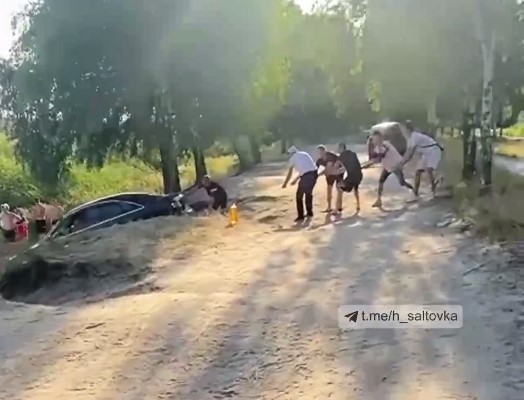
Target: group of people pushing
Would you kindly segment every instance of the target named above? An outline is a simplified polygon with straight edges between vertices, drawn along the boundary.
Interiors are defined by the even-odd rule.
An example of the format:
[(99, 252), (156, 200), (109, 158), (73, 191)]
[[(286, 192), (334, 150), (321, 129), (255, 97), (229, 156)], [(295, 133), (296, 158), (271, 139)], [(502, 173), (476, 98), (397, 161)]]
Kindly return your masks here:
[[(414, 202), (418, 199), (422, 173), (426, 172), (429, 176), (433, 195), (440, 180), (436, 180), (435, 173), (441, 159), (442, 147), (431, 137), (415, 130), (408, 120), (403, 128), (408, 148), (403, 155), (384, 135), (380, 130), (372, 130), (369, 138), (372, 148), (369, 161), (361, 164), (356, 153), (345, 146), (344, 142), (338, 145), (338, 154), (329, 151), (322, 144), (317, 147), (317, 162), (309, 154), (292, 146), (288, 149), (289, 159), (289, 169), (282, 187), (286, 188), (289, 183), (293, 185), (298, 184), (296, 194), (296, 207), (297, 215), (295, 223), (313, 217), (313, 191), (319, 176), (325, 175), (327, 187), (327, 204), (326, 213), (341, 214), (343, 210), (343, 193), (354, 193), (356, 204), (356, 212), (360, 211), (359, 187), (363, 178), (363, 170), (377, 164), (383, 166), (378, 185), (378, 197), (372, 207), (381, 207), (384, 184), (390, 175), (394, 174), (401, 185), (412, 192)], [(28, 219), (35, 220), (35, 228), (38, 234), (46, 234), (63, 215), (63, 208), (57, 205), (46, 204), (37, 199), (31, 214), (21, 209), (11, 209), (7, 203), (0, 206), (0, 227), (7, 242), (18, 241), (20, 234), (27, 234)], [(228, 197), (224, 188), (207, 175), (187, 192), (204, 188), (211, 201), (203, 201), (202, 209), (211, 209), (223, 212), (227, 209)], [(416, 171), (414, 186), (406, 182), (402, 168), (418, 153), (420, 158)], [(335, 209), (332, 208), (334, 187), (336, 187)], [(294, 170), (299, 174), (291, 181)]]
[[(378, 197), (372, 207), (381, 207), (384, 184), (392, 173), (396, 176), (401, 186), (406, 188), (412, 192), (413, 197), (409, 202), (418, 201), (422, 174), (427, 172), (431, 185), (431, 189), (434, 196), (440, 179), (436, 179), (435, 172), (440, 162), (443, 149), (431, 136), (415, 131), (411, 122), (407, 121), (403, 127), (402, 131), (407, 142), (407, 149), (403, 154), (391, 143), (385, 138), (384, 133), (379, 130), (372, 130), (369, 139), (372, 145), (369, 161), (361, 164), (356, 153), (347, 148), (343, 142), (338, 145), (338, 154), (328, 151), (322, 144), (317, 147), (318, 158), (316, 162), (307, 152), (300, 151), (292, 145), (288, 150), (289, 157), (289, 169), (282, 187), (286, 188), (290, 181), (292, 185), (298, 184), (296, 194), (297, 223), (313, 216), (313, 190), (319, 176), (325, 175), (327, 187), (327, 204), (326, 213), (341, 214), (343, 209), (343, 193), (354, 193), (356, 204), (356, 211), (360, 212), (360, 205), (359, 186), (363, 178), (362, 170), (379, 163), (382, 167), (378, 188)], [(419, 154), (419, 161), (417, 165), (414, 186), (405, 180), (403, 169), (415, 154)], [(336, 196), (335, 209), (332, 208), (333, 187), (336, 186)], [(298, 173), (297, 177), (291, 181), (294, 169)]]

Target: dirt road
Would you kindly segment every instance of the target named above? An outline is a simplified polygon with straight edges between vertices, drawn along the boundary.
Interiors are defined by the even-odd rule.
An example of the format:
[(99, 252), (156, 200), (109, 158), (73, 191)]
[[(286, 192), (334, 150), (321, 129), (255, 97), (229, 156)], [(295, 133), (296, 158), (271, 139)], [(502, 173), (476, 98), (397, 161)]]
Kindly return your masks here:
[[(367, 171), (363, 185), (363, 209), (360, 216), (353, 215), (353, 196), (348, 196), (345, 214), (339, 221), (327, 221), (319, 212), (309, 227), (293, 229), (293, 188), (281, 190), (282, 165), (271, 164), (229, 182), (231, 191), (256, 196), (247, 206), (257, 213), (250, 219), (245, 208), (240, 225), (225, 232), (197, 254), (172, 256), (164, 260), (166, 266), (156, 277), (156, 289), (90, 304), (56, 307), (0, 303), (0, 398), (12, 400), (75, 399), (81, 400), (218, 399), (301, 399), (426, 400), (449, 399), (516, 400), (524, 398), (523, 340), (524, 316), (522, 281), (518, 281), (515, 268), (509, 270), (499, 249), (435, 224), (447, 214), (443, 204), (404, 205), (405, 194), (391, 177), (385, 192), (385, 211), (371, 209), (378, 170)], [(338, 328), (337, 309), (340, 304), (461, 304), (464, 308), (464, 327), (459, 330), (389, 330), (343, 331)], [(321, 178), (316, 190), (316, 210), (324, 208), (324, 182)], [(487, 260), (485, 267), (464, 275), (466, 271)]]

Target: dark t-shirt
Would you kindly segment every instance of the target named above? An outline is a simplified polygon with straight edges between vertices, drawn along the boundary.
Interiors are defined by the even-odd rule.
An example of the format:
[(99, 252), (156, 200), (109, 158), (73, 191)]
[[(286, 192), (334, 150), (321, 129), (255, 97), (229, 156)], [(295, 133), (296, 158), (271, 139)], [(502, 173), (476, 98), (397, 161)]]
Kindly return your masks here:
[(362, 168), (360, 162), (356, 153), (350, 150), (344, 150), (339, 156), (340, 161), (345, 168), (347, 172), (347, 178), (355, 181), (359, 181), (363, 178), (362, 172)]
[(326, 156), (324, 160), (324, 158), (319, 158), (316, 162), (317, 167), (323, 166), (324, 167), (330, 162), (334, 164), (339, 158), (335, 153), (331, 152), (326, 152)]
[(202, 186), (206, 191), (209, 196), (213, 198), (219, 198), (225, 196), (227, 196), (225, 189), (217, 183), (213, 181), (211, 181), (207, 187), (202, 185)]

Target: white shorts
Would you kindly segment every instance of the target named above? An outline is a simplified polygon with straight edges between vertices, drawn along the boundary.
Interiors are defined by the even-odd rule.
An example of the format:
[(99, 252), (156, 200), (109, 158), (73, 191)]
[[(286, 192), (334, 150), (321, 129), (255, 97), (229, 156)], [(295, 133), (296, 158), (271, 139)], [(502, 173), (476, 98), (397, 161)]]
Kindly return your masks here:
[(441, 149), (437, 146), (435, 146), (424, 150), (417, 166), (417, 170), (437, 169), (438, 166), (441, 160)]

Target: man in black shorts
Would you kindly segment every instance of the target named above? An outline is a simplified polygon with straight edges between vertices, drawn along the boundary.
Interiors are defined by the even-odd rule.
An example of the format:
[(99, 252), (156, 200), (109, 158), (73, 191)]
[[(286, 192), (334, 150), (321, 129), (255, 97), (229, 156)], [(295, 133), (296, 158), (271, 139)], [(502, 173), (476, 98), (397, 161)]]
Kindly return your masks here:
[[(320, 144), (317, 148), (318, 158), (316, 162), (317, 168), (321, 166), (325, 168), (318, 175), (325, 175), (326, 177), (327, 190), (326, 194), (327, 202), (327, 207), (325, 211), (323, 211), (327, 213), (332, 212), (332, 203), (333, 187), (335, 183), (343, 179), (343, 174), (339, 174), (335, 175), (333, 173), (336, 164), (338, 160), (338, 155), (332, 152), (326, 150), (326, 147)], [(337, 188), (337, 204), (341, 198), (342, 192)]]
[(218, 210), (222, 211), (226, 211), (228, 198), (227, 193), (223, 187), (216, 182), (211, 180), (209, 176), (205, 175), (202, 179), (201, 183), (202, 187), (206, 190), (207, 194), (212, 198), (212, 202), (209, 207), (216, 211)]
[[(339, 153), (338, 160), (335, 166), (335, 173), (343, 174), (343, 178), (337, 182), (337, 189), (349, 193), (353, 191), (356, 202), (356, 211), (360, 212), (360, 207), (359, 186), (363, 178), (362, 169), (360, 162), (356, 153), (348, 149), (344, 143), (339, 143)], [(339, 202), (337, 198), (337, 209), (340, 214), (342, 211), (342, 195)]]

